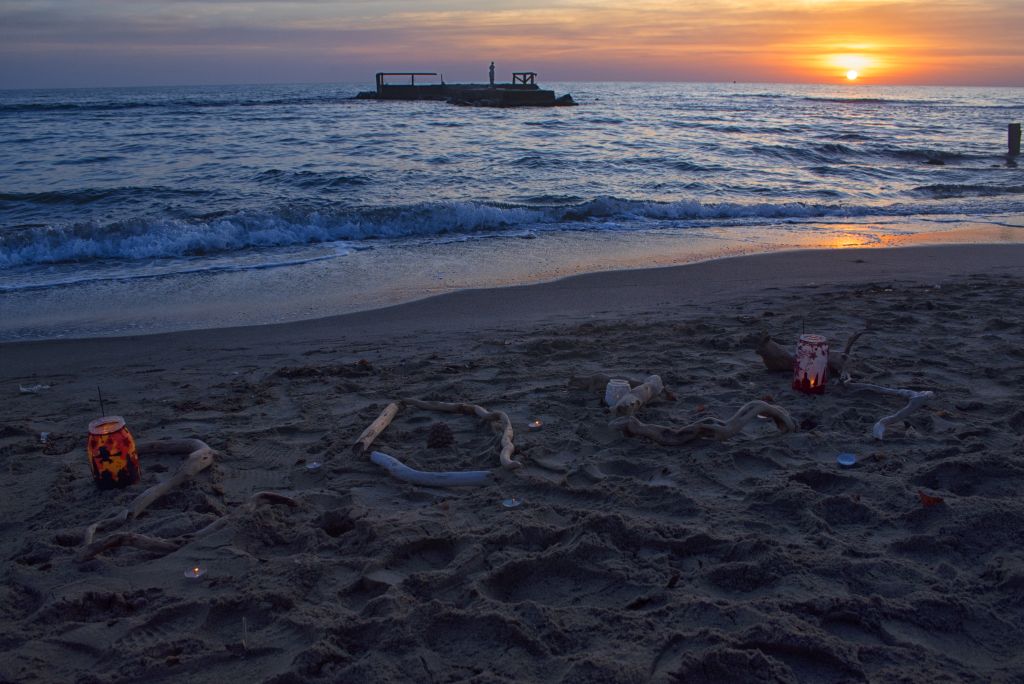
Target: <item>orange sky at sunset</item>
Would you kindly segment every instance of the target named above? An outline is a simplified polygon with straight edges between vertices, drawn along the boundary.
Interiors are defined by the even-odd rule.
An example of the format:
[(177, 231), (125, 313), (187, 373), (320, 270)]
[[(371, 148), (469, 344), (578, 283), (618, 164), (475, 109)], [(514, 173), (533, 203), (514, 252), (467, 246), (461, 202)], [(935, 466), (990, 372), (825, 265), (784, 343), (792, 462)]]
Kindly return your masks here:
[[(443, 71), (451, 79), (480, 79), (488, 61), (496, 60), (500, 70), (535, 69), (547, 80), (752, 81), (887, 84), (1024, 85), (1024, 2), (1007, 0), (971, 2), (907, 0), (890, 2), (817, 0), (790, 2), (619, 0), (506, 0), (486, 4), (464, 0), (383, 0), (251, 2), (236, 0), (214, 2), (138, 0), (6, 0), (0, 8), (0, 87), (185, 83), (367, 81), (374, 71), (412, 68)], [(856, 82), (846, 79), (850, 69), (858, 71)]]

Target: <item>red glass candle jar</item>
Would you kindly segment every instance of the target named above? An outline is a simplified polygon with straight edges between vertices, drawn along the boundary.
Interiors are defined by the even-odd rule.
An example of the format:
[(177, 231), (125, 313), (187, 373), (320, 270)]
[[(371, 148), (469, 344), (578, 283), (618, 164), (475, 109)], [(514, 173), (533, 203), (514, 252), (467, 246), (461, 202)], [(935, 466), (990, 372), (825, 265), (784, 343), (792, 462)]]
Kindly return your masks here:
[(793, 370), (793, 389), (810, 394), (823, 394), (827, 383), (828, 373), (828, 360), (829, 346), (826, 338), (819, 335), (808, 334), (800, 336), (795, 355)]
[(141, 476), (141, 472), (135, 443), (121, 416), (109, 416), (96, 419), (89, 424), (89, 433), (87, 445), (87, 452), (95, 483), (101, 490), (126, 487), (137, 482)]

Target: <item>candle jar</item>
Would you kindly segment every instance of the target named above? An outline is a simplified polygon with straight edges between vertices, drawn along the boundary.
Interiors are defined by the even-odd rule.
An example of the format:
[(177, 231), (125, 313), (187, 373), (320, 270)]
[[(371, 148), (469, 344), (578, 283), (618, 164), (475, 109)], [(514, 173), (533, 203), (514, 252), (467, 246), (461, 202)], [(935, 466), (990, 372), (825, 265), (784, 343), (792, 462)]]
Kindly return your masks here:
[(89, 433), (87, 445), (87, 453), (94, 480), (98, 488), (102, 490), (127, 487), (139, 481), (141, 473), (135, 442), (122, 417), (118, 416), (109, 416), (96, 419), (89, 424)]
[(810, 394), (823, 394), (827, 383), (828, 371), (828, 357), (829, 349), (827, 339), (819, 335), (807, 334), (800, 337), (797, 346), (793, 368), (793, 389)]
[(628, 381), (623, 379), (612, 379), (607, 383), (604, 400), (606, 405), (613, 408), (625, 395), (629, 393), (631, 389)]

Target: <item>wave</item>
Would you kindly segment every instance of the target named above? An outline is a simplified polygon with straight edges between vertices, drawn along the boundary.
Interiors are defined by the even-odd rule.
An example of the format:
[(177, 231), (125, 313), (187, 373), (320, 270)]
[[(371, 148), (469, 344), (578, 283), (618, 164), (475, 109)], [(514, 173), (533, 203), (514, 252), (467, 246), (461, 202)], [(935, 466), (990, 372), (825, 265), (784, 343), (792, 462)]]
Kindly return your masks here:
[(937, 199), (944, 199), (968, 197), (989, 197), (1003, 195), (1024, 194), (1024, 185), (1012, 185), (1008, 186), (969, 184), (934, 184), (915, 188), (914, 192), (920, 195)]
[(853, 217), (892, 212), (892, 207), (853, 206), (840, 203), (771, 202), (749, 203), (707, 203), (694, 200), (659, 202), (600, 197), (581, 203), (540, 206), (451, 201), (372, 209), (335, 208), (314, 210), (291, 207), (265, 212), (240, 212), (201, 219), (138, 219), (104, 224), (95, 221), (66, 225), (28, 226), (0, 233), (0, 267), (115, 259), (134, 260), (204, 256), (247, 250), (335, 242), (350, 242), (412, 238), (461, 237), (523, 233), (539, 229), (624, 230), (634, 221), (641, 228), (653, 221), (695, 221), (720, 220), (780, 221), (830, 217)]
[(353, 102), (354, 98), (348, 95), (329, 95), (259, 99), (248, 98), (232, 99), (218, 99), (190, 98), (159, 100), (116, 100), (73, 102), (29, 102), (0, 104), (0, 113), (114, 111), (144, 109), (172, 109), (285, 106), (335, 104), (348, 104)]
[(209, 194), (205, 190), (159, 186), (120, 186), (107, 188), (89, 188), (61, 191), (57, 190), (41, 192), (0, 192), (0, 202), (5, 202), (42, 205), (84, 205), (108, 200), (121, 201), (132, 201), (142, 197), (165, 199), (199, 197)]
[(873, 97), (834, 97), (812, 96), (806, 96), (801, 99), (808, 101), (859, 105), (882, 104), (918, 105), (927, 106), (939, 104), (944, 104), (936, 100), (920, 100)]

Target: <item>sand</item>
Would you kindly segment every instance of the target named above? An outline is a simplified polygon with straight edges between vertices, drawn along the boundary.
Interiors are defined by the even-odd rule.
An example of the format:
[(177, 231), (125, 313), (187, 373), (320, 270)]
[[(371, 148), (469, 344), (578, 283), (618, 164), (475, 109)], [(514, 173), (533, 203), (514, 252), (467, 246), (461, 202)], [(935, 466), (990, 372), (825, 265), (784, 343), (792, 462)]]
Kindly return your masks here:
[[(963, 246), (773, 254), (671, 268), (589, 275), (536, 286), (460, 292), (389, 309), (298, 324), (136, 337), (0, 345), (0, 465), (4, 518), (0, 526), (0, 680), (22, 682), (285, 682), (454, 681), (501, 682), (1024, 681), (1024, 551), (1024, 350), (1024, 246)], [(493, 486), (446, 490), (401, 484), (349, 448), (388, 401), (404, 397), (473, 402), (510, 415), (523, 470), (497, 473)], [(229, 515), (223, 529), (167, 554), (122, 547), (78, 563), (83, 529), (175, 472), (179, 456), (143, 457), (143, 482), (123, 491), (97, 492), (83, 450), (86, 424), (98, 414), (95, 386), (103, 387), (108, 412), (124, 416), (138, 440), (198, 436), (219, 451), (215, 464), (123, 528), (172, 539)], [(759, 420), (729, 442), (664, 447), (611, 430), (599, 396), (567, 386), (571, 374), (660, 375), (678, 398), (651, 403), (638, 414), (645, 421), (678, 426), (705, 416), (727, 417), (747, 400), (767, 397), (788, 410), (803, 429), (785, 435)], [(903, 405), (898, 399), (832, 387), (822, 397), (794, 393), (786, 373), (769, 373), (753, 350), (761, 329), (790, 345), (803, 329), (839, 342), (866, 325), (872, 329), (853, 350), (855, 380), (935, 391), (935, 399), (877, 441), (869, 435), (873, 422)], [(405, 409), (374, 446), (424, 470), (496, 468), (497, 437), (471, 417)], [(293, 496), (299, 506), (247, 503), (253, 493), (268, 490)], [(439, 421), (452, 430), (452, 445), (428, 449), (427, 432)], [(857, 466), (844, 470), (834, 461), (842, 451), (857, 454)], [(196, 562), (206, 571), (198, 580), (182, 576)], [(925, 507), (919, 492), (943, 502)]]

